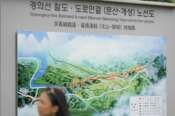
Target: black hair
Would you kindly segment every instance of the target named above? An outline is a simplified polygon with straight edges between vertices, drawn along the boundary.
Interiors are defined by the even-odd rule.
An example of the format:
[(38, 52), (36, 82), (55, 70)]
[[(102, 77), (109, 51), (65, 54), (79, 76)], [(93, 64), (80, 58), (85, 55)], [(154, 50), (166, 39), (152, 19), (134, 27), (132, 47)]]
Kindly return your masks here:
[(55, 114), (55, 116), (69, 116), (68, 105), (65, 94), (63, 90), (58, 88), (48, 88), (43, 91), (46, 92), (53, 106), (57, 106), (58, 108), (58, 110)]

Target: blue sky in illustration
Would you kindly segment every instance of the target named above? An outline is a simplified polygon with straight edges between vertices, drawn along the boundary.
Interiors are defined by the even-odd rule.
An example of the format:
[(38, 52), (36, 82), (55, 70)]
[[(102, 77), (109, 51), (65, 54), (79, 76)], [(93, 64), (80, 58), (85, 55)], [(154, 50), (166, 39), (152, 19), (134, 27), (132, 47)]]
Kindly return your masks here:
[(98, 62), (100, 63), (105, 62), (112, 58), (116, 58), (120, 59), (127, 58), (131, 57), (137, 53), (140, 54), (158, 54), (162, 53), (165, 54), (165, 47), (166, 41), (163, 36), (140, 36), (120, 35), (108, 34), (86, 33), (79, 33), (57, 32), (37, 32), (23, 31), (19, 31), (18, 34), (18, 55), (19, 57), (23, 56), (32, 57), (33, 54), (48, 54), (48, 53), (53, 55), (57, 58), (75, 62), (80, 62), (83, 60), (93, 60), (94, 62)]

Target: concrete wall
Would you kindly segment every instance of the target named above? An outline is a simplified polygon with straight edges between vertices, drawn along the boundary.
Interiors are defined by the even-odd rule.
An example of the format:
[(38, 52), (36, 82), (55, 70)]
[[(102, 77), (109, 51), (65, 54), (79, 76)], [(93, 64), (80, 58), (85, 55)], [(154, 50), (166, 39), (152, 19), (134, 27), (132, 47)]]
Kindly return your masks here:
[[(59, 31), (59, 30), (52, 27), (49, 22), (52, 20), (47, 20), (43, 21), (39, 19), (33, 19), (27, 15), (28, 12), (27, 7), (25, 3), (26, 0), (1, 0), (1, 15), (0, 48), (1, 56), (0, 60), (1, 64), (0, 81), (0, 116), (15, 116), (16, 112), (16, 56), (16, 31), (18, 30), (22, 30), (45, 31)], [(153, 7), (152, 5), (152, 8), (156, 9), (158, 13), (158, 15), (155, 20), (158, 22), (150, 26), (137, 25), (139, 29), (133, 32), (119, 32), (119, 33), (123, 34), (140, 35), (161, 35), (165, 36), (166, 39), (167, 37), (167, 57), (168, 65), (167, 63), (168, 75), (168, 85), (167, 89), (168, 97), (168, 116), (174, 116), (175, 114), (175, 31), (174, 33), (175, 27), (175, 11), (173, 8), (161, 7)], [(135, 5), (123, 4), (121, 5), (128, 6), (133, 6)], [(137, 7), (143, 7), (145, 6), (141, 6), (137, 5)], [(65, 31), (67, 30), (63, 30), (61, 31)], [(102, 3), (105, 4), (107, 3)]]

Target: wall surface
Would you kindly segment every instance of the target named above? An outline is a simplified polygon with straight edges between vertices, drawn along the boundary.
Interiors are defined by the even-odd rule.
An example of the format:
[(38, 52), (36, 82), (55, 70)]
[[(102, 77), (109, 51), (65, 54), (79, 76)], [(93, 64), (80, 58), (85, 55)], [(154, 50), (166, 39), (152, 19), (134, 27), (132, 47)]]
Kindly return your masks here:
[[(0, 48), (1, 56), (0, 60), (1, 64), (0, 81), (0, 116), (15, 116), (16, 112), (16, 55), (16, 31), (19, 30), (45, 31), (82, 31), (79, 29), (76, 30), (70, 29), (71, 30), (63, 29), (60, 30), (50, 25), (53, 23), (53, 19), (47, 19), (37, 18), (29, 16), (30, 11), (26, 2), (28, 0), (1, 0), (1, 17)], [(174, 76), (175, 76), (175, 34), (174, 29), (175, 31), (175, 9), (171, 8), (163, 7), (157, 7), (149, 6), (156, 10), (157, 15), (154, 20), (157, 23), (150, 25), (134, 24), (138, 27), (136, 31), (108, 31), (96, 30), (93, 32), (106, 33), (117, 33), (121, 34), (140, 35), (161, 35), (167, 38), (167, 69), (168, 73), (167, 77), (168, 77), (167, 87), (168, 103), (167, 102), (168, 107), (167, 110), (168, 116), (174, 116), (175, 112), (175, 83), (174, 85), (175, 80)], [(142, 6), (136, 5), (122, 4), (116, 3), (116, 5), (142, 8), (143, 7), (150, 7), (148, 6)], [(103, 1), (102, 5), (111, 4), (109, 3), (104, 3)]]

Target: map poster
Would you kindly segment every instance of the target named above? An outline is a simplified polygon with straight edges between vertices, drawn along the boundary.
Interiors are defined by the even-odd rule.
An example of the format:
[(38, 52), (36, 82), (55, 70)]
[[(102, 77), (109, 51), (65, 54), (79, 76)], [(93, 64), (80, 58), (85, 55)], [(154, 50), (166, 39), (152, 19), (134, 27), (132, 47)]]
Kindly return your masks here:
[[(141, 98), (134, 98), (132, 97), (139, 96), (160, 96), (155, 98), (163, 101), (161, 106), (165, 106), (161, 111), (166, 112), (166, 84), (167, 79), (166, 72), (166, 39), (162, 36), (138, 36), (130, 35), (108, 34), (97, 33), (69, 32), (43, 32), (19, 31), (17, 33), (17, 111), (17, 116), (37, 116), (37, 109), (36, 104), (32, 102), (39, 96), (43, 88), (57, 86), (65, 89), (67, 100), (69, 104), (69, 110), (72, 116), (131, 116), (130, 113), (131, 98), (133, 99), (132, 103), (135, 103), (136, 100)], [(151, 114), (146, 116), (152, 116)]]

